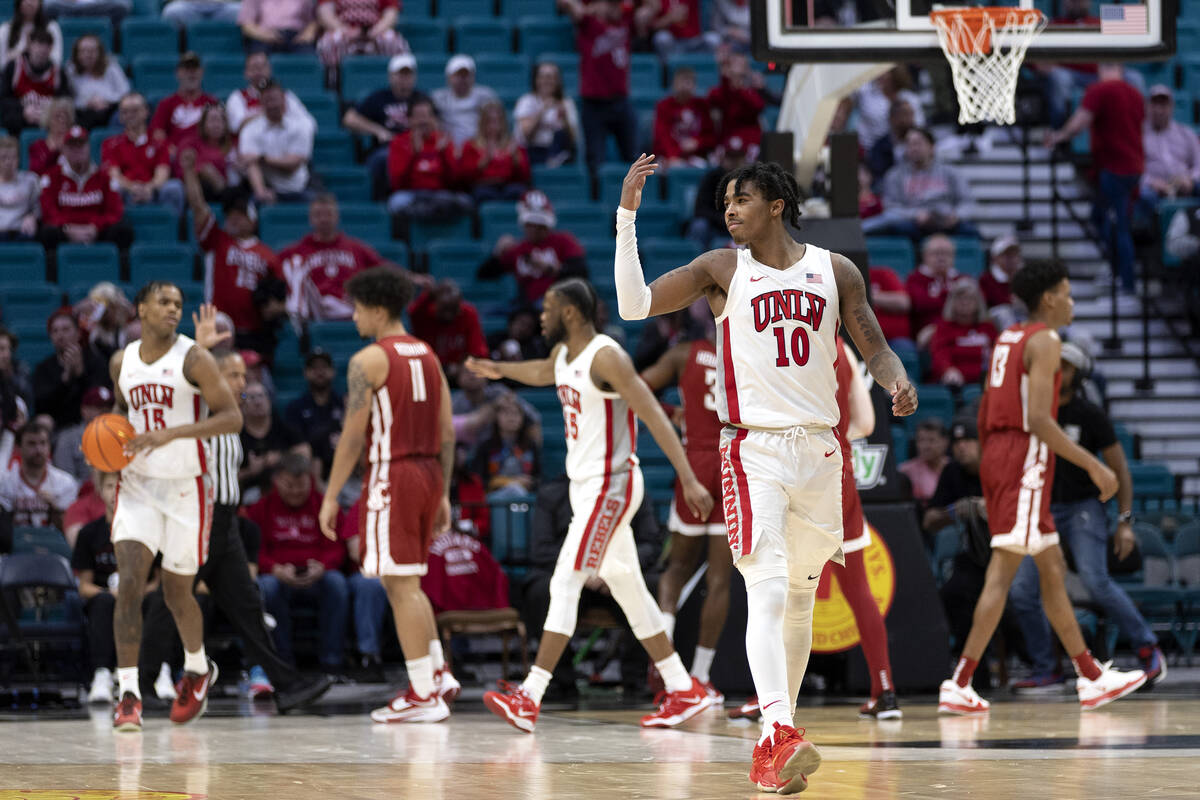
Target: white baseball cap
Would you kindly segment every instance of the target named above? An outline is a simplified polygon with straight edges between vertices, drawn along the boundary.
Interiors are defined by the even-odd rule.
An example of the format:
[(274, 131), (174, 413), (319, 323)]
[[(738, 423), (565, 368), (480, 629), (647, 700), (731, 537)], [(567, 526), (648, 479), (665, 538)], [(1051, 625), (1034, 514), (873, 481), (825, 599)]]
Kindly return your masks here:
[(445, 74), (449, 76), (461, 70), (465, 69), (474, 74), (476, 70), (476, 66), (473, 58), (468, 55), (463, 54), (459, 54), (452, 57), (447, 63), (445, 69)]
[(992, 256), (996, 256), (1000, 255), (1011, 248), (1020, 246), (1020, 242), (1016, 236), (1012, 234), (1003, 234), (995, 239), (992, 244), (989, 251)]
[(410, 53), (401, 53), (392, 57), (388, 64), (388, 72), (391, 73), (405, 69), (416, 70), (417, 62), (414, 56)]

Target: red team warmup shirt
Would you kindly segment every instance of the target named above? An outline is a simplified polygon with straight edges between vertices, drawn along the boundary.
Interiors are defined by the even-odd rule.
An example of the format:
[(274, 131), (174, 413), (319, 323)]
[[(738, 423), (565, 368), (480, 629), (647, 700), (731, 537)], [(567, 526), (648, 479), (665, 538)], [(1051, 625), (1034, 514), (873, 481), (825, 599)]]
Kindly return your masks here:
[(685, 7), (688, 12), (684, 20), (671, 25), (667, 29), (676, 39), (690, 39), (700, 35), (701, 31), (699, 0), (662, 0), (660, 7), (660, 17), (672, 12), (678, 7)]
[(525, 238), (503, 252), (499, 257), (501, 264), (514, 275), (521, 295), (530, 303), (535, 303), (543, 297), (550, 286), (558, 280), (564, 265), (568, 260), (584, 257), (585, 253), (580, 243), (572, 234), (561, 231), (550, 231), (543, 240), (535, 243)]
[(1145, 100), (1139, 91), (1122, 80), (1108, 80), (1095, 83), (1087, 89), (1080, 105), (1094, 115), (1090, 130), (1090, 145), (1095, 168), (1106, 170), (1120, 176), (1140, 175), (1144, 170), (1143, 124), (1145, 115)]
[(925, 267), (922, 266), (908, 276), (905, 286), (911, 300), (912, 330), (917, 334), (927, 325), (933, 324), (942, 316), (948, 290), (961, 276), (956, 270), (951, 269), (944, 278), (937, 276)]
[(979, 287), (989, 308), (999, 305), (1006, 305), (1012, 302), (1011, 286), (1008, 276), (993, 267), (986, 270), (979, 280)]
[(150, 182), (158, 165), (167, 165), (169, 161), (168, 148), (163, 144), (152, 140), (148, 135), (144, 134), (135, 141), (124, 133), (104, 139), (101, 148), (101, 166), (106, 173), (113, 166), (128, 180), (141, 183)]
[(759, 92), (751, 88), (737, 88), (723, 78), (720, 83), (709, 92), (707, 99), (710, 108), (719, 114), (718, 139), (722, 142), (727, 142), (733, 137), (740, 137), (747, 146), (757, 145), (761, 142), (762, 132), (759, 118), (766, 106), (765, 100)]
[(319, 529), (318, 517), (322, 496), (313, 486), (302, 508), (292, 508), (284, 503), (275, 489), (245, 511), (246, 516), (259, 525), (262, 533), (258, 563), (261, 574), (270, 574), (276, 564), (306, 565), (309, 559), (319, 560), (327, 570), (339, 570), (347, 559), (345, 542), (328, 540)]
[(157, 106), (150, 122), (149, 129), (152, 134), (162, 133), (173, 148), (179, 144), (192, 133), (198, 124), (205, 107), (220, 104), (216, 97), (202, 92), (194, 98), (188, 99), (177, 93), (172, 94), (163, 99)]
[(392, 138), (388, 155), (388, 173), (392, 190), (447, 190), (454, 186), (456, 175), (456, 167), (451, 149), (451, 139), (440, 132), (424, 137), (420, 150), (414, 151), (412, 132), (408, 131)]
[(463, 145), (462, 152), (456, 164), (458, 180), (469, 187), (479, 184), (504, 184), (515, 183), (528, 185), (531, 181), (530, 165), (526, 151), (522, 148), (514, 145), (511, 152), (488, 157), (474, 141), (469, 141)]
[[(876, 309), (876, 315), (881, 329), (888, 341), (911, 338), (910, 318), (908, 313), (894, 313)], [(892, 269), (885, 267), (871, 267), (869, 273), (872, 294), (879, 292), (888, 292), (905, 291), (905, 286), (898, 276)]]
[(349, 318), (353, 309), (345, 297), (344, 282), (358, 272), (383, 263), (382, 257), (368, 244), (340, 232), (332, 241), (320, 242), (311, 234), (280, 252), (279, 258), (284, 275), (297, 298), (301, 295), (309, 306), (309, 315), (327, 318)]
[(932, 358), (931, 371), (933, 379), (940, 381), (947, 370), (953, 367), (961, 373), (965, 384), (973, 384), (978, 382), (984, 370), (984, 361), (996, 337), (995, 328), (989, 321), (971, 325), (963, 325), (947, 319), (939, 319), (935, 325), (935, 331), (929, 346), (930, 354)]
[[(654, 139), (654, 152), (661, 158), (676, 158), (707, 154), (715, 144), (714, 131), (707, 101), (701, 97), (694, 97), (683, 103), (671, 95), (659, 101), (656, 107)], [(685, 152), (680, 143), (686, 139), (695, 139), (697, 143), (694, 149)]]
[(442, 364), (459, 364), (469, 356), (488, 358), (489, 350), (482, 331), (479, 315), (473, 304), (463, 301), (460, 305), (458, 314), (449, 324), (438, 320), (436, 314), (436, 302), (432, 291), (424, 291), (408, 308), (414, 336), (430, 344)]
[(261, 281), (269, 275), (284, 279), (279, 259), (270, 248), (254, 237), (238, 241), (217, 225), (214, 216), (210, 214), (198, 237), (200, 246), (205, 252), (205, 298), (231, 317), (236, 330), (253, 330), (259, 327), (261, 318), (253, 300), (253, 293)]
[(108, 177), (94, 164), (86, 174), (77, 175), (63, 162), (51, 169), (41, 180), (42, 191), (40, 198), (43, 224), (58, 227), (69, 224), (91, 224), (103, 229), (120, 221), (123, 214), (123, 200)]
[(421, 581), (421, 587), (429, 599), (435, 612), (465, 610), (484, 610), (504, 608), (509, 606), (508, 579), (492, 555), (477, 538), (454, 531), (447, 531), (434, 540), (428, 554), (428, 571)]
[(624, 4), (621, 19), (613, 22), (589, 15), (582, 18), (577, 25), (576, 40), (580, 58), (580, 94), (583, 99), (606, 100), (627, 97), (629, 93), (631, 54), (631, 29), (633, 18), (632, 4)]
[(45, 174), (56, 164), (61, 154), (61, 150), (52, 150), (45, 139), (40, 139), (30, 144), (28, 158), (29, 170), (39, 175)]

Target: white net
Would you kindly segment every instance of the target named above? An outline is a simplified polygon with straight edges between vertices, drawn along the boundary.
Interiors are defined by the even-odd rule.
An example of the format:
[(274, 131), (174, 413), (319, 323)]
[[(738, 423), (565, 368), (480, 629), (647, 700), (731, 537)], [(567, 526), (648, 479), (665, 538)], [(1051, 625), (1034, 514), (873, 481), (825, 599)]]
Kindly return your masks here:
[(971, 8), (953, 9), (937, 9), (931, 16), (942, 48), (950, 64), (960, 107), (959, 122), (963, 124), (988, 121), (1011, 125), (1015, 120), (1015, 97), (1018, 75), (1027, 50), (1032, 40), (1047, 24), (1046, 16), (1034, 9), (1006, 8), (987, 9)]

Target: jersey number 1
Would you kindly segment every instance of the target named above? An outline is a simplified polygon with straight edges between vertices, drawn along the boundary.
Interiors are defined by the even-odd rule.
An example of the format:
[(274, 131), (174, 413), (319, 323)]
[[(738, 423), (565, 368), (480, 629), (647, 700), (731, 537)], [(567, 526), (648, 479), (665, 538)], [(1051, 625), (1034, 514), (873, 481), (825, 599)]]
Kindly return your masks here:
[(414, 402), (422, 402), (427, 400), (427, 393), (424, 370), (421, 360), (413, 358), (409, 360), (411, 376), (411, 388), (412, 398)]

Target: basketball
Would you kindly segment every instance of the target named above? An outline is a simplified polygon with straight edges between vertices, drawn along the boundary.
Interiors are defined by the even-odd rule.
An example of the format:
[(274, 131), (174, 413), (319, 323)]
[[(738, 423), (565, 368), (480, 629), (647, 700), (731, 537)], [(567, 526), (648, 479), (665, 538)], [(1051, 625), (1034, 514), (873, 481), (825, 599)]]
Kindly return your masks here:
[(124, 451), (124, 445), (137, 435), (128, 419), (117, 414), (107, 413), (94, 418), (85, 428), (82, 438), (82, 451), (89, 464), (95, 468), (105, 472), (116, 472), (125, 467), (131, 459)]

